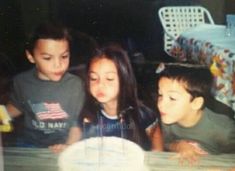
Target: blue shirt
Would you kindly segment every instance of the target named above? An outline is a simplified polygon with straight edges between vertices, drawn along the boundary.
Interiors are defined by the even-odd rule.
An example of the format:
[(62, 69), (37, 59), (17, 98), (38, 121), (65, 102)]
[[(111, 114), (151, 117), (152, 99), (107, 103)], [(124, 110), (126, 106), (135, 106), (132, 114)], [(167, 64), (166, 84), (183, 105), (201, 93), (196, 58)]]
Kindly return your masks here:
[[(83, 138), (95, 137), (100, 136), (115, 136), (125, 138), (128, 130), (133, 128), (133, 125), (129, 125), (124, 122), (122, 124), (117, 116), (110, 116), (107, 114), (102, 110), (98, 113), (98, 124), (90, 123), (83, 123), (82, 128), (83, 126)], [(141, 128), (146, 129), (151, 126), (156, 124), (158, 121), (153, 112), (153, 111), (146, 107), (142, 108), (141, 109), (140, 115), (141, 113), (140, 120)]]

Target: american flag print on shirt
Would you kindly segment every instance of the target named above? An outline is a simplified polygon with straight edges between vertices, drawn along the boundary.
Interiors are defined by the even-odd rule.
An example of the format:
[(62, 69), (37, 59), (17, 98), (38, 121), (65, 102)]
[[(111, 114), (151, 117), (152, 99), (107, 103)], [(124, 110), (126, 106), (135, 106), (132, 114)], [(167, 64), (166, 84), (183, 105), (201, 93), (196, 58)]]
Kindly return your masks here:
[(64, 119), (68, 118), (68, 114), (64, 111), (59, 103), (40, 103), (38, 104), (33, 104), (32, 106), (33, 110), (35, 113), (38, 119), (39, 120), (43, 121), (44, 120), (53, 120)]

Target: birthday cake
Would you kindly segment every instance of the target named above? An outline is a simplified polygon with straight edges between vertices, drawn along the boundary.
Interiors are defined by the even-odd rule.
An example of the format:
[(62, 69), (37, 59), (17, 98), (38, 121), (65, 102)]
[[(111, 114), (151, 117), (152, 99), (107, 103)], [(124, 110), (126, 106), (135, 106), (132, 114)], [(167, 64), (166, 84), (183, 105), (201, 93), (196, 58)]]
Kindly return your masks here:
[(58, 164), (61, 171), (134, 171), (132, 170), (139, 171), (147, 171), (147, 169), (144, 165), (144, 152), (141, 147), (134, 143), (128, 140), (116, 137), (99, 137), (94, 138), (90, 138), (76, 143), (70, 146), (64, 151), (60, 155), (58, 160)]

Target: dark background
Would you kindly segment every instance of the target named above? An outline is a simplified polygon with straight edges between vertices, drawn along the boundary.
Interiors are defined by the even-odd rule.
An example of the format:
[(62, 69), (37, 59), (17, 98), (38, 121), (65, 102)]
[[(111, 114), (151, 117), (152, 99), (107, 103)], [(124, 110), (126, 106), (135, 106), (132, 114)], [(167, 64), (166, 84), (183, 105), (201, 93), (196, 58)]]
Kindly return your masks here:
[(26, 35), (31, 29), (44, 20), (59, 20), (71, 28), (75, 30), (83, 32), (93, 37), (98, 43), (102, 43), (110, 41), (117, 41), (124, 45), (125, 47), (131, 54), (137, 51), (142, 53), (147, 61), (157, 61), (166, 59), (164, 57), (162, 37), (162, 29), (158, 19), (157, 12), (160, 7), (166, 5), (182, 5), (201, 4), (197, 1), (184, 0), (100, 0), (20, 0), (0, 0), (0, 53), (7, 58), (7, 66), (11, 64), (10, 68), (11, 72), (15, 73), (28, 68), (29, 63), (24, 59), (24, 43)]
[[(208, 9), (214, 19), (216, 24), (224, 24), (225, 14), (235, 12), (234, 0), (0, 0), (0, 74), (5, 73), (9, 79), (16, 74), (31, 67), (24, 54), (24, 43), (27, 35), (36, 25), (45, 20), (58, 20), (62, 22), (73, 30), (85, 33), (100, 44), (112, 41), (120, 42), (128, 52), (134, 68), (139, 85), (141, 98), (146, 99), (153, 95), (155, 84), (155, 76), (154, 71), (157, 63), (163, 61), (170, 62), (175, 60), (166, 55), (163, 49), (163, 31), (158, 16), (158, 9), (163, 6), (172, 5), (201, 5)], [(71, 51), (75, 52), (72, 58), (71, 66), (76, 66), (86, 61), (89, 56), (89, 51), (90, 41), (86, 36), (84, 39), (80, 37)]]

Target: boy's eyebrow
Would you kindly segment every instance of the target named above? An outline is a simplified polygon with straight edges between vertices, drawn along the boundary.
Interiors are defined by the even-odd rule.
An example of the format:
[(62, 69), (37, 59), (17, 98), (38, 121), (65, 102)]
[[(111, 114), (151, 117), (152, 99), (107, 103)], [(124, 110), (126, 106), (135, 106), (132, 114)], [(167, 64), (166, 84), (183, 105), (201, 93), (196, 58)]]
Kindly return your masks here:
[[(169, 93), (174, 93), (181, 94), (181, 93), (175, 90), (170, 90), (166, 92)], [(159, 90), (158, 89), (158, 93), (163, 91)]]
[(62, 54), (67, 53), (71, 52), (69, 51), (71, 50), (67, 49), (63, 52), (62, 53)]
[[(41, 55), (43, 55), (54, 56), (51, 54), (46, 52), (42, 52)], [(67, 50), (63, 52), (60, 54), (62, 55), (66, 53), (69, 53), (69, 50)]]
[(44, 52), (42, 52), (41, 55), (45, 55), (52, 56), (54, 55)]
[(68, 53), (70, 53), (69, 49), (66, 49), (65, 51), (60, 54), (61, 55)]

